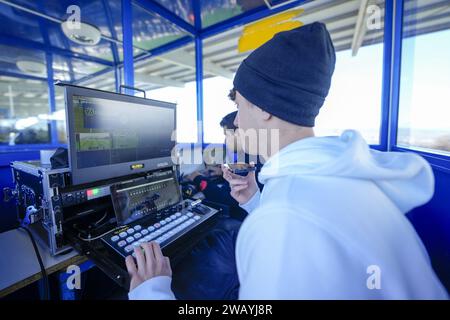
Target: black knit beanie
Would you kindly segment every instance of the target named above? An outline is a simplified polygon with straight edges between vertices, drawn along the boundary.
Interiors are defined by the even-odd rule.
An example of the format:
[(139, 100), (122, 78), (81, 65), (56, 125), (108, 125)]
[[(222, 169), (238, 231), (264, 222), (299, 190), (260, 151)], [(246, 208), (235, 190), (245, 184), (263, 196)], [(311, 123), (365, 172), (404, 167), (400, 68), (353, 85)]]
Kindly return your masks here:
[(270, 40), (254, 51), (242, 62), (237, 71), (233, 83), (235, 89), (250, 102), (276, 117), (295, 124), (307, 127), (313, 127), (320, 108), (324, 102), (329, 90), (336, 60), (334, 47), (328, 31), (323, 23), (316, 22), (292, 30), (278, 33)]

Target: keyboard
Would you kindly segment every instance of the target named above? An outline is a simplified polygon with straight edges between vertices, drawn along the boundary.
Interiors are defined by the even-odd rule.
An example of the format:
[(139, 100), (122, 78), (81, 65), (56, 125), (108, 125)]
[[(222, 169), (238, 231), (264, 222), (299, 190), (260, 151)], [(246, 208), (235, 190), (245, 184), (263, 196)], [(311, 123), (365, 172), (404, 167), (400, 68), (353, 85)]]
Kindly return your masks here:
[(134, 255), (134, 248), (139, 247), (142, 243), (154, 241), (160, 244), (162, 249), (173, 242), (188, 232), (194, 229), (215, 215), (219, 211), (203, 204), (189, 200), (185, 200), (180, 204), (176, 205), (166, 209), (151, 217), (145, 217), (134, 222), (115, 229), (102, 237), (102, 241), (124, 258), (130, 255)]

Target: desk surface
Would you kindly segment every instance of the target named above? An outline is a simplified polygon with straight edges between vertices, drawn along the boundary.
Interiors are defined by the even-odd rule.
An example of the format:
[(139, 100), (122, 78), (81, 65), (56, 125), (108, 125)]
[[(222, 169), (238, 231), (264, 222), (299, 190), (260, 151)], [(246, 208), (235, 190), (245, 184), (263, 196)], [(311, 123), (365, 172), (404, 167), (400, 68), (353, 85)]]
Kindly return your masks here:
[[(41, 278), (41, 271), (31, 240), (25, 230), (15, 229), (0, 234), (0, 297), (7, 295)], [(48, 274), (64, 269), (73, 264), (79, 264), (87, 260), (87, 258), (78, 254), (74, 249), (66, 254), (60, 255), (54, 257), (50, 255), (48, 248), (43, 245), (38, 237), (35, 237), (44, 265)]]

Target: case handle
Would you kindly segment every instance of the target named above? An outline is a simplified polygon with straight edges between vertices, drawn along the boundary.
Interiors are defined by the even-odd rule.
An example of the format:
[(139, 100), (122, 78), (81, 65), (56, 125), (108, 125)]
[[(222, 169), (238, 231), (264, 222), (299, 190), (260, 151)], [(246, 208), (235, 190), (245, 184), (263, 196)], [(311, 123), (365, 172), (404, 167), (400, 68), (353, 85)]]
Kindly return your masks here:
[(144, 90), (134, 87), (126, 85), (121, 84), (119, 87), (120, 91), (121, 94), (122, 92), (122, 88), (130, 89), (136, 91), (142, 92), (144, 94), (144, 98), (146, 98), (146, 92)]

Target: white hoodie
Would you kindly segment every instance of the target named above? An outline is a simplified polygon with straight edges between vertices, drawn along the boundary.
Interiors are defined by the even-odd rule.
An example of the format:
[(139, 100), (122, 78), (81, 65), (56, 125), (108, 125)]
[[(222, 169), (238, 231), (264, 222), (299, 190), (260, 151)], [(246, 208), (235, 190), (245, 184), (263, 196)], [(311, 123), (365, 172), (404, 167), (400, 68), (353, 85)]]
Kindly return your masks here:
[[(429, 201), (434, 191), (434, 181), (432, 171), (427, 162), (418, 155), (406, 153), (387, 153), (371, 150), (357, 131), (346, 131), (339, 137), (306, 138), (292, 143), (270, 158), (264, 165), (258, 179), (265, 185), (262, 194), (258, 193), (243, 206), (250, 214), (241, 226), (236, 246), (236, 260), (240, 286), (239, 299), (447, 299), (447, 293), (433, 271), (424, 246), (404, 214), (410, 210)], [(130, 299), (173, 299), (169, 277), (157, 277), (143, 283), (129, 294)]]

